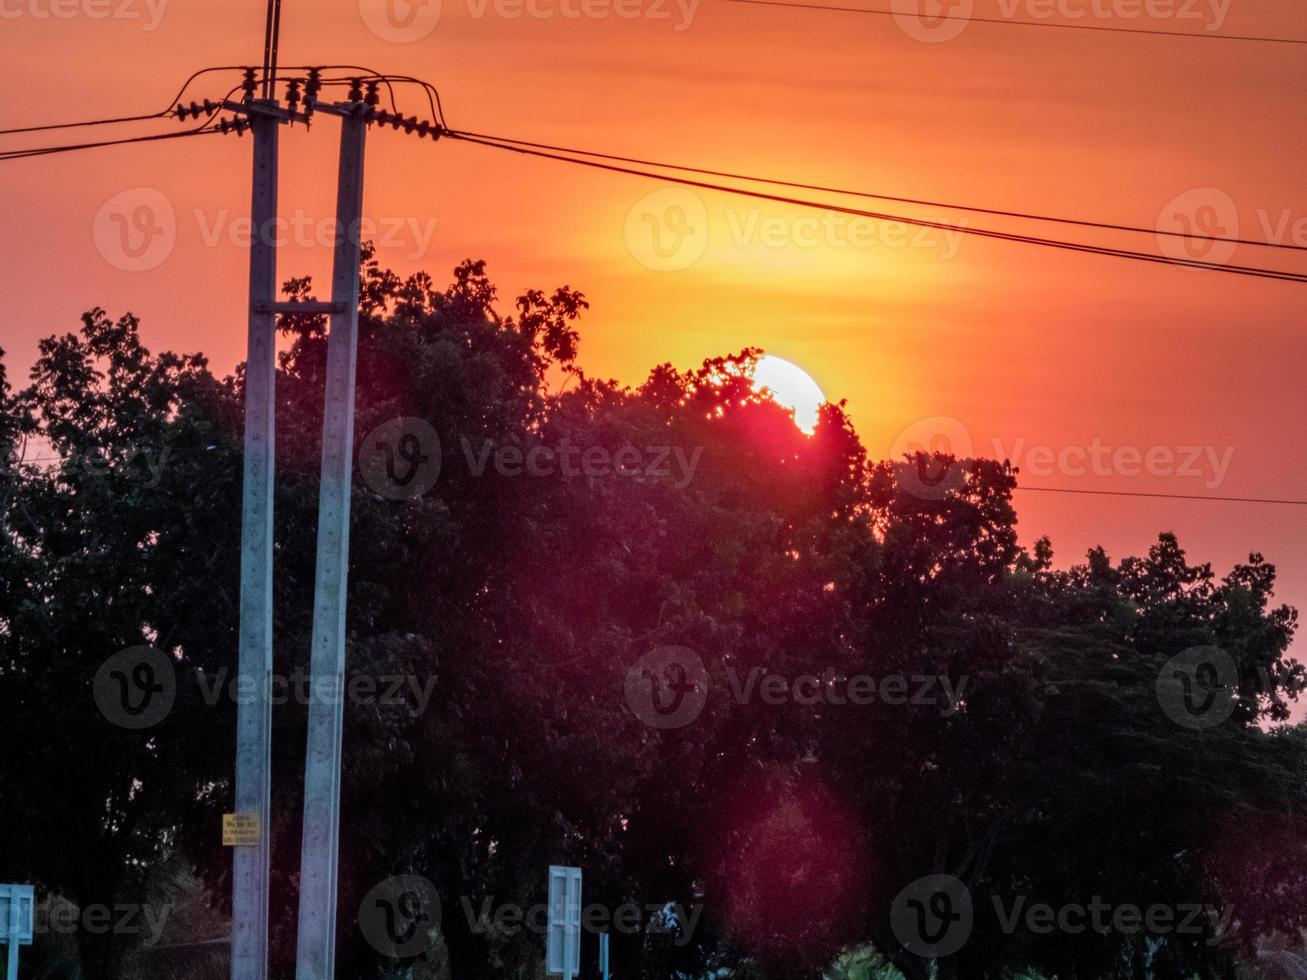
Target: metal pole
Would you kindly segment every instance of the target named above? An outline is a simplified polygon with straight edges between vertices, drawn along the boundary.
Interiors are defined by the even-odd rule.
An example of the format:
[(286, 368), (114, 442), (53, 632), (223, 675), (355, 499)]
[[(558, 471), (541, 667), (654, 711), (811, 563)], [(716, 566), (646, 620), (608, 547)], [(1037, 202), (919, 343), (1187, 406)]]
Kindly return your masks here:
[(276, 288), (276, 250), (271, 231), (277, 211), (278, 118), (258, 110), (255, 103), (249, 113), (253, 138), (252, 219), (254, 231), (250, 249), (248, 349), (245, 383), (245, 413), (239, 633), (239, 674), (256, 684), (257, 694), (238, 703), (235, 802), (237, 812), (258, 815), (260, 843), (233, 848), (233, 927), (231, 980), (266, 980), (267, 970), (271, 740), (271, 700), (273, 597), (273, 495), (275, 460), (275, 317), (271, 310)]
[(364, 143), (366, 130), (361, 104), (342, 118), (332, 299), (344, 306), (331, 315), (328, 344), (311, 662), (311, 683), (305, 782), (304, 831), (301, 864), (296, 980), (333, 980), (334, 970), (345, 649), (345, 632), (356, 359)]
[(13, 891), (10, 895), (8, 907), (7, 940), (7, 980), (17, 980), (20, 919), (18, 908), (20, 903), (17, 893)]

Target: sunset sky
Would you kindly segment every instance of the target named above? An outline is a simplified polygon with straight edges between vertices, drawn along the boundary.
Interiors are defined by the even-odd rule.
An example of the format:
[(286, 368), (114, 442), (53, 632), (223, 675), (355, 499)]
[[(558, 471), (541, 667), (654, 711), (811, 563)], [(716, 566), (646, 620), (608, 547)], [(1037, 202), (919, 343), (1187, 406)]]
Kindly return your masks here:
[[(941, 417), (980, 454), (1011, 458), (1031, 486), (1307, 499), (1304, 286), (933, 233), (923, 236), (845, 219), (813, 222), (803, 209), (569, 166), (477, 146), (370, 132), (364, 212), (376, 222), (380, 260), (402, 274), (425, 268), (442, 284), (463, 257), (484, 258), (505, 302), (525, 288), (579, 287), (593, 304), (582, 324), (582, 366), (633, 385), (662, 360), (687, 369), (707, 357), (758, 345), (803, 367), (832, 399), (844, 399), (872, 456), (885, 456), (921, 420)], [(353, 63), (433, 81), (454, 128), (746, 173), (919, 198), (1152, 227), (1216, 215), (1227, 234), (1307, 245), (1307, 106), (1302, 97), (1304, 47), (967, 23), (953, 40), (919, 40), (896, 18), (683, 0), (444, 0), (438, 13), (397, 0), (284, 1), (281, 63)], [(231, 223), (249, 212), (249, 138), (209, 137), (5, 162), (2, 345), (13, 382), (22, 383), (41, 336), (72, 330), (89, 307), (139, 314), (152, 349), (202, 350), (223, 373), (244, 357), (247, 259)], [(264, 4), (253, 0), (0, 0), (5, 102), (0, 128), (157, 111), (197, 67), (256, 63), (261, 56)], [(1018, 504), (1023, 541), (1050, 534), (1060, 564), (1101, 543), (1115, 559), (1143, 552), (1163, 529), (1221, 573), (1256, 549), (1280, 566), (1283, 600), (1307, 607), (1307, 507), (1020, 492)], [(1307, 8), (1294, 0), (975, 0), (974, 14), (1112, 26), (1307, 38)], [(337, 125), (328, 119), (282, 133), (281, 214), (313, 224), (332, 218)], [(1100, 477), (1041, 462), (1092, 447), (1130, 447), (1178, 470), (1193, 445), (1198, 475), (1135, 475), (1129, 462)], [(1158, 241), (925, 208), (862, 202), (895, 213), (1157, 251)], [(162, 248), (136, 272), (105, 229), (144, 202), (165, 229)], [(4, 137), (3, 149), (175, 130), (167, 119), (138, 126)], [(312, 273), (324, 287), (331, 251), (308, 237), (281, 250), (279, 279)], [(1307, 271), (1307, 254), (1240, 246), (1229, 262)], [(679, 250), (651, 247), (654, 224), (685, 217), (692, 233)], [(235, 80), (229, 73), (192, 87), (186, 98), (220, 97)], [(403, 107), (425, 117), (424, 103), (410, 90)]]

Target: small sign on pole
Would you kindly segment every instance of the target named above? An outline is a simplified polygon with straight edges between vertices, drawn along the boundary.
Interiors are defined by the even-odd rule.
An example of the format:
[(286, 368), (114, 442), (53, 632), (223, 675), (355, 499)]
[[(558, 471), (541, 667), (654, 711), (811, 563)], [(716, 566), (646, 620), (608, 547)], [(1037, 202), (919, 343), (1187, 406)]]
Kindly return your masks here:
[(33, 942), (34, 920), (34, 885), (5, 884), (0, 886), (0, 937), (7, 945), (7, 980), (17, 980), (18, 949), (20, 945), (29, 945)]
[(260, 846), (262, 839), (260, 819), (258, 813), (232, 813), (223, 815), (223, 846)]
[(550, 866), (548, 872), (548, 916), (546, 960), (546, 973), (561, 976), (566, 980), (572, 980), (579, 975), (581, 918), (582, 873), (579, 867)]

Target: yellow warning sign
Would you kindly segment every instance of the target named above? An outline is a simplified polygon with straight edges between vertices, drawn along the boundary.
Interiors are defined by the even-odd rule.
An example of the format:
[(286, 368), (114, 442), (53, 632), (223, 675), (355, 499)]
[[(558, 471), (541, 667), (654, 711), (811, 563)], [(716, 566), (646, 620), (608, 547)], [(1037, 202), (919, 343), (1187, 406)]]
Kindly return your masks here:
[(258, 846), (261, 842), (261, 828), (258, 814), (252, 813), (232, 813), (223, 815), (223, 846)]

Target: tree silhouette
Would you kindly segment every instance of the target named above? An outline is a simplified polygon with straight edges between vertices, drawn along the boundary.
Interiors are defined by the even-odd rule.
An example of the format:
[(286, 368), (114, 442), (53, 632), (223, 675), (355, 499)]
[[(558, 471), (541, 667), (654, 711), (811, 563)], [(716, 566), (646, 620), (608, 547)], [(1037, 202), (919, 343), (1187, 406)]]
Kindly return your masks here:
[[(341, 976), (376, 976), (397, 970), (359, 929), (363, 898), (390, 875), (422, 874), (441, 894), (439, 944), (424, 957), (461, 979), (534, 976), (544, 937), (496, 913), (542, 903), (547, 863), (583, 865), (587, 903), (640, 909), (635, 926), (613, 930), (613, 962), (622, 977), (702, 976), (709, 968), (765, 977), (816, 977), (845, 949), (849, 971), (886, 957), (911, 979), (933, 969), (897, 932), (890, 909), (904, 887), (926, 875), (952, 875), (969, 890), (976, 916), (968, 941), (935, 964), (940, 977), (997, 977), (1028, 968), (1063, 977), (1225, 976), (1267, 937), (1294, 937), (1305, 924), (1303, 729), (1276, 729), (1305, 680), (1287, 653), (1297, 614), (1272, 604), (1276, 571), (1257, 554), (1219, 580), (1164, 533), (1145, 556), (1114, 563), (1100, 550), (1057, 570), (1050, 543), (1018, 544), (1012, 470), (995, 461), (936, 456), (870, 461), (841, 405), (826, 405), (810, 438), (748, 379), (755, 349), (684, 371), (661, 364), (634, 390), (586, 374), (577, 363), (584, 298), (572, 289), (524, 293), (504, 315), (482, 263), (464, 262), (447, 288), (382, 270), (367, 254), (361, 305), (356, 444), (396, 419), (423, 419), (438, 436), (407, 456), (439, 460), (439, 476), (427, 492), (406, 498), (355, 467), (347, 656), (351, 677), (405, 680), (393, 698), (353, 698), (346, 704), (339, 924)], [(7, 455), (0, 606), (0, 705), (12, 750), (0, 757), (0, 867), (82, 904), (143, 901), (159, 868), (186, 864), (219, 896), (230, 891), (229, 854), (220, 847), (220, 815), (231, 810), (235, 704), (219, 682), (236, 672), (242, 374), (218, 380), (200, 355), (150, 354), (134, 320), (94, 310), (77, 333), (44, 341), (29, 387), (15, 395), (0, 376), (0, 449)], [(275, 669), (287, 678), (308, 669), (325, 342), (323, 317), (285, 316), (278, 374)], [(306, 710), (293, 697), (274, 714), (273, 973), (291, 975)], [(1085, 903), (1096, 897), (1115, 906), (1196, 903), (1235, 910), (1223, 931), (1209, 919), (1187, 934), (1006, 927), (994, 909)], [(96, 703), (92, 681), (108, 656), (139, 643), (159, 646), (176, 665), (176, 701), (163, 721), (142, 731), (115, 726)], [(703, 708), (679, 728), (649, 724), (627, 694), (644, 656), (674, 646), (702, 662)], [(1227, 717), (1206, 728), (1176, 722), (1158, 695), (1177, 654), (1208, 646), (1224, 652), (1234, 671)], [(119, 977), (133, 937), (79, 933), (86, 976)], [(55, 460), (18, 463), (22, 439), (40, 437)], [(869, 703), (850, 703), (848, 678), (872, 684)], [(942, 474), (940, 492), (920, 493), (921, 473)], [(311, 299), (312, 282), (293, 280), (287, 295)]]

